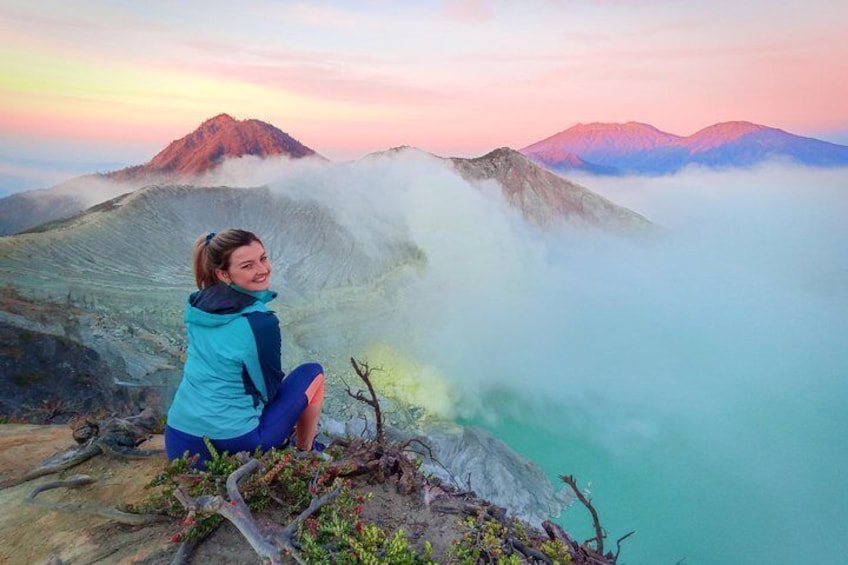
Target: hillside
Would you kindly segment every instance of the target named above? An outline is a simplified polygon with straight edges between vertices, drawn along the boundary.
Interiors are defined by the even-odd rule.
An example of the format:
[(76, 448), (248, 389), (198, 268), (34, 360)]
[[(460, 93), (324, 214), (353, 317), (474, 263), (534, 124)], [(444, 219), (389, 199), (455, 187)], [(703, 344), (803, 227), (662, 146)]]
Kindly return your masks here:
[(657, 229), (646, 218), (626, 208), (617, 205), (583, 187), (554, 174), (534, 163), (518, 152), (508, 148), (500, 148), (480, 157), (472, 159), (452, 158), (451, 162), (458, 172), (469, 182), (475, 183), (487, 180), (495, 180), (501, 185), (504, 196), (509, 203), (521, 210), (526, 218), (540, 225), (546, 226), (571, 224), (575, 225), (582, 224), (613, 232), (626, 233), (649, 232)]
[[(277, 479), (288, 485), (252, 513), (266, 531), (289, 524), (308, 504), (288, 498), (294, 485), (309, 483), (311, 475), (331, 477), (345, 460), (354, 465), (363, 454), (396, 454), (413, 475), (401, 475), (400, 467), (351, 475), (337, 500), (330, 499), (330, 485), (314, 487), (313, 500), (326, 500), (326, 506), (308, 518), (297, 535), (299, 553), (324, 555), (319, 562), (348, 562), (357, 554), (358, 562), (422, 564), (448, 563), (477, 552), (511, 557), (511, 563), (554, 563), (557, 557), (578, 565), (607, 565), (617, 561), (610, 552), (605, 559), (586, 544), (579, 544), (552, 522), (545, 522), (541, 528), (518, 523), (501, 508), (468, 492), (436, 482), (415, 470), (395, 444), (375, 451), (376, 444), (351, 443), (346, 447), (332, 448), (337, 460), (326, 462), (289, 451), (281, 452), (277, 465), (263, 471), (265, 488), (274, 487)], [(210, 522), (203, 513), (192, 514), (177, 508), (167, 516), (151, 514), (163, 487), (148, 487), (157, 476), (160, 484), (167, 479), (165, 458), (159, 455), (142, 459), (126, 460), (97, 456), (67, 470), (66, 475), (90, 477), (94, 482), (79, 488), (59, 489), (33, 497), (34, 489), (47, 486), (59, 476), (41, 477), (0, 490), (0, 502), (5, 510), (0, 517), (0, 561), (11, 565), (92, 563), (103, 561), (116, 564), (163, 564), (174, 563), (220, 565), (261, 563), (258, 550), (227, 520), (198, 544), (182, 540), (193, 530)], [(67, 449), (72, 443), (68, 426), (0, 425), (0, 480), (23, 475), (49, 456)], [(133, 515), (119, 515), (110, 509), (126, 510), (132, 508), (158, 520), (140, 525), (123, 523)], [(177, 480), (186, 490), (213, 474), (181, 474)], [(255, 501), (256, 480), (243, 479), (239, 489), (247, 501)], [(141, 446), (146, 449), (163, 449), (162, 435), (153, 435)], [(61, 508), (57, 511), (27, 503), (27, 499)], [(356, 538), (359, 543), (341, 552), (339, 545), (351, 543)], [(308, 541), (309, 532), (315, 532), (317, 544)], [(365, 557), (371, 552), (381, 556), (379, 561)], [(278, 563), (292, 563), (294, 559), (283, 557)], [(309, 471), (304, 478), (297, 478), (299, 470)], [(175, 561), (182, 551), (184, 560)]]
[[(78, 343), (107, 362), (113, 377), (129, 387), (154, 386), (167, 402), (180, 373), (179, 355), (185, 339), (181, 321), (186, 297), (193, 285), (188, 265), (191, 245), (198, 233), (220, 226), (240, 226), (262, 234), (273, 263), (282, 299), (278, 303), (286, 361), (319, 357), (328, 372), (327, 410), (341, 422), (357, 422), (359, 414), (344, 395), (344, 373), (349, 355), (367, 351), (378, 328), (396, 323), (405, 293), (421, 280), (429, 258), (394, 214), (388, 221), (361, 222), (362, 216), (346, 214), (332, 198), (324, 202), (263, 188), (249, 189), (177, 186), (149, 187), (114, 200), (44, 231), (0, 238), (0, 282), (21, 294), (22, 305), (6, 321), (23, 332), (50, 332)], [(551, 515), (563, 504), (540, 469), (529, 465), (504, 445), (483, 434), (451, 427), (434, 428), (426, 410), (405, 408), (399, 401), (392, 413), (393, 423), (406, 430), (425, 430), (434, 443), (434, 452), (457, 477), (471, 472), (480, 477), (480, 494), (527, 516)], [(28, 313), (44, 310), (45, 321), (36, 325)], [(3, 350), (12, 363), (15, 351)], [(67, 321), (50, 313), (67, 313)]]

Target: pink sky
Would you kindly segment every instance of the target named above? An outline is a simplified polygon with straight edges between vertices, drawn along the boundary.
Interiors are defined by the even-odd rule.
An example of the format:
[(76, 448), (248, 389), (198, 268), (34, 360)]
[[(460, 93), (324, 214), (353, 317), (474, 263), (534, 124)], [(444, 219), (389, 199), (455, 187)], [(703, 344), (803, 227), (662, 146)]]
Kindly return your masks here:
[(578, 123), (638, 121), (684, 136), (718, 121), (746, 120), (836, 142), (848, 144), (848, 33), (848, 3), (828, 0), (737, 1), (630, 0), (489, 2), (478, 0), (447, 2), (321, 2), (249, 1), (237, 3), (201, 1), (166, 2), (38, 1), (4, 0), (0, 14), (0, 158), (140, 163), (217, 113), (268, 121), (329, 158), (346, 159), (398, 145), (413, 145), (441, 155), (473, 156), (503, 145), (520, 148)]

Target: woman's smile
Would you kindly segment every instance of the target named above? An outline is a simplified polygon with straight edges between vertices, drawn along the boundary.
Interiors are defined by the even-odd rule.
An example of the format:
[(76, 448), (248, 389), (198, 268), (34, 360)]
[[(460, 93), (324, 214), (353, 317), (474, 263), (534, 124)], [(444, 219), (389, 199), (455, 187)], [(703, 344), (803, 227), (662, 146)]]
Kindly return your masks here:
[(218, 278), (228, 284), (233, 284), (245, 290), (252, 291), (261, 291), (270, 289), (272, 267), (266, 252), (262, 244), (257, 241), (237, 248), (231, 254), (229, 260), (229, 267), (225, 270), (218, 270)]

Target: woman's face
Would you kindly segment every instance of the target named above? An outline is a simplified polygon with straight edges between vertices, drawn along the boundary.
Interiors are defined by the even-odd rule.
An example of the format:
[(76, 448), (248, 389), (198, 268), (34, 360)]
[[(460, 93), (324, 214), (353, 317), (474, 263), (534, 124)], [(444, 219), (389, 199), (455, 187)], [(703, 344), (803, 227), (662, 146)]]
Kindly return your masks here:
[(259, 242), (255, 241), (250, 244), (236, 248), (230, 255), (229, 266), (227, 270), (219, 269), (215, 272), (219, 279), (225, 283), (234, 284), (245, 290), (252, 291), (260, 291), (269, 289), (271, 280), (271, 265), (264, 248)]

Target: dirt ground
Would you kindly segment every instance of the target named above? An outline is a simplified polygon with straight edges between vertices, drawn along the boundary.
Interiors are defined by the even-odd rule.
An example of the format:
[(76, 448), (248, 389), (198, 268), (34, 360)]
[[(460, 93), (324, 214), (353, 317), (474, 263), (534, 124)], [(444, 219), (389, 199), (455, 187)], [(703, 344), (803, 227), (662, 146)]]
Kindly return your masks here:
[[(138, 527), (122, 525), (101, 517), (51, 510), (25, 504), (24, 499), (37, 486), (56, 479), (59, 475), (41, 477), (0, 491), (0, 563), (36, 565), (44, 563), (52, 557), (59, 557), (65, 564), (100, 563), (130, 564), (170, 544), (172, 524)], [(98, 456), (68, 471), (63, 475), (86, 474), (97, 480), (94, 484), (76, 489), (58, 489), (44, 492), (37, 498), (57, 502), (70, 502), (114, 506), (123, 502), (140, 502), (147, 494), (145, 487), (160, 470), (164, 462), (164, 456), (138, 461), (120, 461)], [(47, 457), (74, 445), (70, 428), (66, 426), (43, 426), (10, 424), (0, 426), (0, 480), (22, 475)], [(152, 449), (162, 447), (161, 435), (145, 443)]]
[[(0, 491), (0, 563), (27, 565), (42, 565), (52, 557), (59, 557), (65, 565), (96, 564), (126, 564), (163, 565), (168, 564), (177, 548), (170, 538), (179, 531), (179, 524), (171, 521), (151, 526), (126, 526), (105, 518), (51, 510), (24, 504), (24, 500), (34, 487), (59, 477), (54, 475), (43, 477)], [(390, 534), (401, 528), (414, 547), (422, 548), (426, 539), (433, 545), (433, 557), (438, 562), (444, 562), (445, 554), (452, 541), (461, 535), (458, 527), (459, 515), (453, 512), (450, 500), (439, 500), (439, 510), (426, 508), (417, 496), (401, 496), (391, 484), (355, 485), (357, 493), (373, 493), (362, 514), (364, 520), (376, 522)], [(164, 456), (138, 461), (121, 461), (99, 456), (67, 471), (63, 475), (88, 474), (97, 480), (94, 484), (77, 489), (58, 489), (44, 492), (37, 498), (58, 502), (79, 502), (111, 506), (140, 502), (148, 495), (145, 487), (164, 465)], [(0, 480), (22, 475), (47, 457), (74, 445), (68, 426), (9, 425), (0, 425)], [(216, 565), (240, 564), (253, 565), (261, 561), (231, 523), (225, 523), (195, 550), (189, 563)], [(162, 448), (162, 436), (154, 436), (143, 448)], [(260, 520), (275, 520), (274, 513), (256, 516)]]

